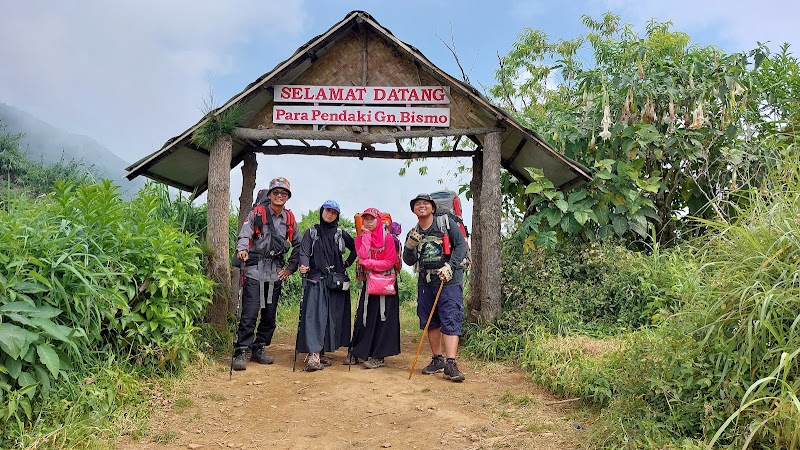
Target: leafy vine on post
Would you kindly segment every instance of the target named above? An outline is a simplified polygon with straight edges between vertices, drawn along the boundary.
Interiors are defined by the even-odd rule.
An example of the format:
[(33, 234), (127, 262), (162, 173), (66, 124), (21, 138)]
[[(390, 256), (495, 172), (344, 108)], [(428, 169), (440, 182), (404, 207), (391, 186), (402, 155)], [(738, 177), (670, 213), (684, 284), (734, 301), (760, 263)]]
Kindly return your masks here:
[(212, 100), (206, 105), (209, 110), (202, 125), (193, 133), (192, 143), (210, 150), (208, 178), (206, 245), (207, 243), (207, 274), (215, 283), (213, 301), (207, 316), (207, 321), (221, 329), (225, 329), (227, 325), (228, 304), (230, 296), (230, 260), (229, 256), (230, 246), (229, 226), (230, 202), (230, 168), (232, 157), (232, 135), (241, 117), (241, 110), (235, 107), (222, 111), (211, 108)]

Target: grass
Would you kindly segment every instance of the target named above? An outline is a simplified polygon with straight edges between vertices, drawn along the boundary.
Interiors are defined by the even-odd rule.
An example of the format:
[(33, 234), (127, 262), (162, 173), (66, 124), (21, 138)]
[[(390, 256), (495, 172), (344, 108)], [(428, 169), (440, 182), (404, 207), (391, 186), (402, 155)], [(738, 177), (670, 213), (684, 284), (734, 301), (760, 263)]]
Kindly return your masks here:
[(550, 424), (538, 423), (527, 425), (524, 429), (525, 431), (531, 433), (536, 433), (551, 432), (555, 430), (554, 426)]
[(174, 406), (177, 409), (182, 410), (187, 408), (193, 406), (194, 402), (190, 399), (185, 397), (181, 397), (175, 401)]
[(158, 434), (153, 437), (153, 442), (164, 444), (168, 444), (174, 442), (178, 437), (178, 433), (173, 430), (168, 430)]
[(207, 394), (206, 397), (212, 400), (217, 402), (221, 402), (225, 401), (226, 397), (224, 395), (214, 392)]
[(507, 404), (512, 404), (521, 407), (523, 407), (536, 404), (536, 400), (532, 397), (527, 394), (523, 394), (519, 396), (516, 395), (509, 390), (500, 397), (500, 402)]
[(417, 306), (416, 299), (405, 301), (400, 304), (400, 321), (401, 335), (418, 335), (422, 332), (419, 327), (419, 320), (416, 311)]

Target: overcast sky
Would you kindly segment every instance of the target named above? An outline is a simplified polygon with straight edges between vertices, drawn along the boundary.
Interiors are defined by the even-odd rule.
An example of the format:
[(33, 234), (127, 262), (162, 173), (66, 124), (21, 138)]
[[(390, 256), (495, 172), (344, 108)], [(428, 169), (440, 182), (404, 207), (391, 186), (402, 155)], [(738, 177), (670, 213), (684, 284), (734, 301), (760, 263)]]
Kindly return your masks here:
[[(586, 14), (596, 17), (609, 10), (641, 28), (649, 19), (672, 20), (675, 30), (687, 32), (696, 44), (716, 45), (729, 52), (753, 49), (758, 41), (799, 45), (800, 37), (796, 21), (800, 14), (800, 3), (795, 0), (772, 1), (648, 0), (568, 1), (504, 0), (421, 1), (293, 0), (141, 0), (134, 2), (115, 2), (104, 0), (0, 0), (0, 100), (68, 132), (90, 136), (130, 163), (158, 150), (168, 138), (176, 136), (198, 121), (211, 91), (218, 106), (296, 51), (298, 47), (329, 28), (352, 10), (365, 10), (400, 39), (416, 47), (436, 65), (459, 79), (460, 72), (444, 42), (453, 43), (472, 84), (480, 90), (492, 85), (499, 54), (506, 54), (524, 27), (543, 29), (551, 38), (572, 38), (584, 32), (579, 16)], [(448, 187), (458, 187), (450, 175), (453, 167), (470, 161), (428, 161), (429, 175), (397, 177), (402, 162), (295, 156), (263, 157), (259, 157), (258, 187), (265, 187), (271, 177), (284, 176), (292, 183), (293, 196), (288, 205), (298, 213), (317, 208), (329, 196), (340, 202), (347, 217), (371, 205), (392, 212), (406, 231), (415, 221), (407, 203), (416, 193), (441, 189), (436, 180), (446, 178)], [(237, 199), (241, 184), (239, 169), (232, 171), (233, 197)]]

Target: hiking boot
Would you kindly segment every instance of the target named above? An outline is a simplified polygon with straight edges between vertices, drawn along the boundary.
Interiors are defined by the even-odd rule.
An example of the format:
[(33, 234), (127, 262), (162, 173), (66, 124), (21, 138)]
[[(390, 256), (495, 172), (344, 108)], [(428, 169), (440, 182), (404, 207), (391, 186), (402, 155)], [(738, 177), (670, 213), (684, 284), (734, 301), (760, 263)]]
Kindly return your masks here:
[(364, 363), (364, 367), (367, 369), (374, 369), (385, 366), (385, 363), (384, 358), (377, 358), (371, 357), (365, 362)]
[(358, 357), (354, 356), (356, 355), (349, 354), (345, 359), (343, 362), (344, 365), (355, 365), (360, 363), (361, 362)]
[(429, 365), (422, 369), (422, 374), (428, 375), (437, 373), (442, 372), (445, 368), (445, 361), (442, 355), (434, 355)]
[(326, 356), (320, 355), (320, 364), (321, 364), (326, 367), (331, 366), (333, 363), (332, 359)]
[(266, 353), (263, 347), (259, 347), (252, 350), (251, 361), (253, 361), (262, 364), (271, 364), (274, 362), (274, 358)]
[(240, 350), (234, 354), (232, 365), (232, 369), (237, 371), (241, 371), (246, 370), (247, 360), (246, 350)]
[(321, 370), (323, 370), (325, 366), (323, 365), (318, 361), (309, 361), (306, 366), (305, 371), (307, 372), (311, 372)]
[(325, 366), (321, 363), (319, 353), (313, 353), (309, 355), (308, 362), (304, 371), (311, 372), (324, 369)]
[(443, 378), (449, 380), (456, 382), (461, 382), (465, 380), (465, 376), (458, 368), (455, 360), (446, 361), (444, 369)]

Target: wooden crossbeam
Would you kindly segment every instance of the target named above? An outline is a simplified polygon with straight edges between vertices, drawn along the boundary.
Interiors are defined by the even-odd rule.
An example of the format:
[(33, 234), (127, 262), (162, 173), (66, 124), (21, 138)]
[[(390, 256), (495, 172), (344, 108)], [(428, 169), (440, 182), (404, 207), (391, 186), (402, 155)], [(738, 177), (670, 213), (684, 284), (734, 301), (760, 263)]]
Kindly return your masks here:
[(509, 166), (514, 161), (525, 145), (527, 141), (527, 139), (523, 137), (508, 160), (506, 162)]
[(191, 192), (195, 191), (195, 188), (167, 178), (161, 176), (153, 173), (148, 173), (145, 173), (147, 177), (184, 191)]
[(346, 149), (321, 146), (282, 145), (278, 146), (249, 147), (245, 150), (268, 155), (281, 155), (288, 154), (311, 155), (342, 157), (372, 158), (381, 159), (404, 159), (470, 157), (474, 156), (478, 152), (471, 150), (435, 151), (431, 152), (423, 151), (410, 152), (406, 151), (402, 152), (390, 151), (371, 150), (367, 148), (355, 149)]
[(343, 141), (366, 144), (391, 143), (399, 139), (410, 138), (425, 138), (470, 135), (477, 135), (503, 131), (502, 128), (441, 129), (413, 131), (405, 131), (389, 133), (356, 133), (345, 131), (303, 130), (238, 128), (233, 133), (234, 137), (245, 140), (266, 141), (271, 139), (318, 140)]

